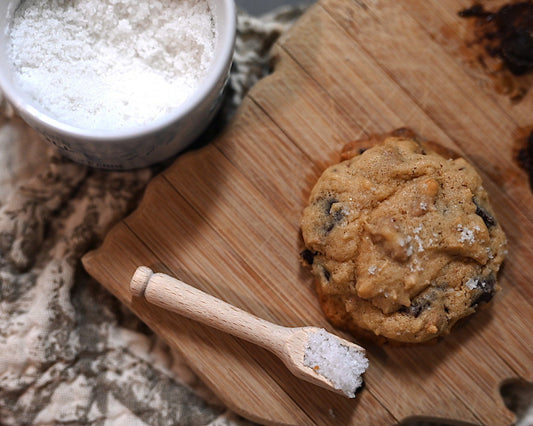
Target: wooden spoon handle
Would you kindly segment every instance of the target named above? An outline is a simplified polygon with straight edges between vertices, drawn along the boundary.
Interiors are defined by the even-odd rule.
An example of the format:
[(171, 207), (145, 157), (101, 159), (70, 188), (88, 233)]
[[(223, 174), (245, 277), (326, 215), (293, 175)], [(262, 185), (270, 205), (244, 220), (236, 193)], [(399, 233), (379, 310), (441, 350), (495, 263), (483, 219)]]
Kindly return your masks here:
[(149, 267), (141, 266), (136, 271), (130, 283), (130, 290), (134, 296), (143, 297), (149, 302), (165, 309), (175, 312), (243, 339), (275, 352), (282, 352), (285, 341), (289, 335), (289, 329), (266, 321), (212, 296), (177, 279), (162, 273), (154, 273)]

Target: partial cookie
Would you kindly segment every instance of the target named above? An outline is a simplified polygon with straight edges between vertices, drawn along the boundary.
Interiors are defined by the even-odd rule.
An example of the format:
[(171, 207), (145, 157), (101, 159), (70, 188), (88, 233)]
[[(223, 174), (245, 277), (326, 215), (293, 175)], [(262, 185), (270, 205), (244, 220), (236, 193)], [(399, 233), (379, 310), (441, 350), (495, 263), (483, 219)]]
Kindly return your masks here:
[(390, 138), (367, 150), (347, 150), (345, 156), (354, 156), (325, 170), (313, 189), (301, 220), (301, 230), (306, 249), (302, 255), (315, 275), (320, 302), (326, 315), (334, 325), (356, 332), (363, 330), (375, 335), (402, 342), (423, 342), (447, 333), (459, 319), (471, 314), (480, 303), (489, 301), (497, 290), (496, 276), (506, 252), (506, 238), (494, 215), (480, 177), (473, 167), (462, 158), (445, 158), (430, 148), (405, 135)]

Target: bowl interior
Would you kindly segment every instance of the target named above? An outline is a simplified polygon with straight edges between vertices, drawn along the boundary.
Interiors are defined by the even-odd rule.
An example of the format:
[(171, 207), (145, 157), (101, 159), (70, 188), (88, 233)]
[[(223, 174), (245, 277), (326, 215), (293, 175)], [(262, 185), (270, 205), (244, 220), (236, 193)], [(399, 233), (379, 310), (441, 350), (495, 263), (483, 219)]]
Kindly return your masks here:
[(29, 96), (23, 92), (19, 90), (14, 86), (13, 73), (8, 56), (9, 34), (9, 26), (16, 9), (21, 0), (5, 0), (0, 3), (0, 28), (4, 29), (0, 33), (0, 85), (5, 94), (17, 109), (24, 108), (31, 104), (31, 100)]
[(220, 81), (225, 80), (232, 59), (236, 27), (236, 12), (233, 0), (207, 0), (214, 17), (216, 31), (215, 50), (214, 57), (207, 73), (199, 83), (196, 91), (183, 103), (168, 114), (142, 126), (108, 130), (97, 130), (78, 128), (50, 117), (47, 113), (14, 83), (13, 72), (8, 56), (8, 33), (9, 25), (16, 9), (22, 0), (1, 0), (0, 5), (0, 28), (4, 29), (0, 34), (0, 85), (6, 97), (21, 114), (31, 121), (37, 123), (39, 127), (46, 128), (54, 132), (58, 132), (68, 137), (79, 139), (89, 139), (93, 141), (115, 139), (126, 139), (144, 134), (148, 134), (159, 131), (179, 119), (185, 116), (205, 99), (215, 87), (220, 86)]

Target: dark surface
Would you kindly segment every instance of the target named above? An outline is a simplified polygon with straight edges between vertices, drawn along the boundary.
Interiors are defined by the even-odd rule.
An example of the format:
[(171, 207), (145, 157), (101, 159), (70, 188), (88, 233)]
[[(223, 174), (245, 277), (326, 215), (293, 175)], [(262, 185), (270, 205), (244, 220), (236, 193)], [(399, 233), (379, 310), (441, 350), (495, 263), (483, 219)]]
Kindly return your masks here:
[(487, 53), (491, 56), (500, 57), (508, 69), (515, 75), (522, 75), (533, 71), (533, 1), (524, 1), (505, 5), (495, 12), (486, 11), (482, 5), (478, 4), (459, 12), (460, 17), (477, 19), (477, 28), (478, 36), (485, 46)]

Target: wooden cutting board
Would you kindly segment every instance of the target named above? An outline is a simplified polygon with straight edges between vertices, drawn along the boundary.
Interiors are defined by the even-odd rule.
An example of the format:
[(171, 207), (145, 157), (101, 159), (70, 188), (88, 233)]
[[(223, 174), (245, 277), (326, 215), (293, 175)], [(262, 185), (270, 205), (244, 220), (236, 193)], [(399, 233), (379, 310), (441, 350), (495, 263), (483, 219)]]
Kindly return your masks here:
[[(514, 419), (501, 400), (498, 387), (509, 378), (533, 379), (533, 285), (533, 199), (526, 174), (513, 161), (513, 142), (519, 130), (533, 125), (533, 94), (516, 103), (498, 92), (484, 73), (469, 62), (462, 51), (470, 27), (467, 21), (457, 16), (458, 11), (471, 5), (468, 1), (324, 0), (313, 6), (276, 45), (274, 72), (249, 92), (231, 126), (214, 143), (179, 157), (173, 166), (152, 181), (139, 208), (110, 232), (102, 247), (84, 256), (85, 269), (182, 354), (203, 380), (230, 407), (247, 418), (263, 423), (308, 424), (392, 424), (413, 416), (449, 418), (477, 424), (508, 425)], [(332, 330), (319, 308), (309, 272), (300, 265), (299, 219), (314, 180), (326, 166), (336, 159), (345, 142), (405, 126), (466, 156), (480, 170), (499, 219), (509, 238), (509, 253), (500, 281), (503, 290), (496, 296), (493, 305), (460, 323), (453, 334), (436, 344), (406, 347), (367, 345), (370, 364), (364, 390), (352, 401), (294, 378), (274, 356), (262, 349), (131, 298), (127, 286), (137, 265), (145, 265), (177, 277), (201, 289), (268, 320), (287, 326), (318, 325)]]

